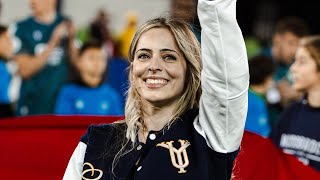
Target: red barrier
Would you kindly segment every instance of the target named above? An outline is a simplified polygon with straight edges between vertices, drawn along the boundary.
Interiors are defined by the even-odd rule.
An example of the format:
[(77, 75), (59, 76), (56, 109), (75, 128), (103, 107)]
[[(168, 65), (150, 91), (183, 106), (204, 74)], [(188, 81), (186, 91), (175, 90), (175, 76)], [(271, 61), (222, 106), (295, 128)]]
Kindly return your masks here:
[(29, 116), (12, 119), (0, 120), (0, 135), (1, 139), (0, 158), (0, 179), (21, 180), (19, 179), (34, 180), (55, 180), (62, 179), (64, 172), (73, 151), (78, 143), (80, 138), (85, 132), (88, 126), (92, 124), (110, 123), (114, 121), (123, 118), (121, 117), (85, 116)]
[[(0, 136), (1, 140), (0, 155), (0, 179), (21, 180), (19, 179), (36, 180), (54, 180), (61, 179), (65, 170), (69, 159), (80, 138), (90, 124), (110, 123), (123, 118), (121, 117), (87, 116), (55, 116), (32, 116), (16, 118), (12, 119), (0, 120)], [(296, 158), (289, 155), (285, 155), (268, 140), (249, 132), (245, 132), (240, 151), (234, 170), (234, 180), (289, 180), (320, 179), (320, 173), (319, 173), (297, 161)]]
[(234, 173), (235, 178), (232, 180), (306, 180), (320, 179), (320, 173), (313, 169), (303, 164), (299, 161), (292, 155), (285, 154), (271, 142), (271, 140), (262, 137), (256, 134), (246, 131), (245, 132), (241, 146), (241, 150), (235, 162)]

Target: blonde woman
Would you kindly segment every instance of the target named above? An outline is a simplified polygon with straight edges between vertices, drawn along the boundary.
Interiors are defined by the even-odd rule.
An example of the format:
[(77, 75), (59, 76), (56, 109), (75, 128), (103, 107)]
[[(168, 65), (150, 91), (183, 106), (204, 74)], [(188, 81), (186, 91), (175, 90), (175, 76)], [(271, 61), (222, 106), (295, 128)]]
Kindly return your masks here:
[(285, 153), (294, 155), (303, 163), (319, 171), (320, 171), (320, 135), (319, 131), (320, 123), (320, 59), (320, 35), (308, 37), (302, 39), (295, 56), (295, 60), (290, 69), (293, 77), (293, 83), (292, 87), (296, 90), (305, 94), (305, 97), (300, 101), (295, 103), (288, 107), (280, 117), (278, 123), (274, 128), (271, 134), (271, 137), (275, 144), (281, 148)]
[(247, 93), (249, 81), (247, 58), (243, 38), (240, 30), (236, 21), (236, 0), (198, 0), (198, 14), (202, 28), (202, 54), (200, 54), (200, 46), (195, 36), (184, 22), (168, 18), (158, 18), (148, 21), (136, 32), (131, 45), (129, 55), (131, 61), (130, 74), (130, 85), (125, 113), (125, 120), (114, 124), (91, 126), (81, 140), (70, 160), (64, 179), (146, 179), (150, 180), (165, 179), (199, 179), (203, 180), (216, 179), (230, 179), (234, 160), (237, 155), (243, 133), (247, 110)]

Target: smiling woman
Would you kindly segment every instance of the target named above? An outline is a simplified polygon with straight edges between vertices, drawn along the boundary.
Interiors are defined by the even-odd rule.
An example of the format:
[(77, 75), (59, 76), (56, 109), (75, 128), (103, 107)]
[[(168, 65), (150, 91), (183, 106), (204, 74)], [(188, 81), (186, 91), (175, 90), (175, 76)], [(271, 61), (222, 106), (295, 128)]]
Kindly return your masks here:
[(132, 65), (132, 81), (137, 92), (141, 96), (143, 100), (142, 106), (147, 108), (145, 113), (150, 114), (162, 108), (172, 109), (172, 112), (161, 115), (163, 119), (158, 121), (163, 123), (157, 127), (148, 127), (150, 124), (148, 119), (145, 119), (147, 129), (161, 130), (166, 123), (174, 117), (168, 117), (168, 115), (173, 115), (176, 110), (174, 107), (179, 107), (178, 102), (182, 95), (183, 90), (185, 89), (186, 65), (186, 61), (182, 53), (177, 46), (173, 37), (169, 30), (164, 28), (152, 28), (141, 36), (136, 46), (137, 50)]
[(125, 117), (123, 121), (112, 124), (90, 126), (71, 158), (65, 174), (64, 179), (173, 179), (199, 179), (203, 180), (216, 179), (230, 179), (232, 173), (233, 163), (237, 155), (242, 137), (247, 110), (247, 94), (249, 79), (247, 59), (243, 37), (236, 21), (236, 0), (219, 0), (213, 1), (199, 0), (198, 13), (202, 28), (202, 57), (197, 39), (186, 23), (180, 20), (163, 17), (153, 19), (145, 23), (135, 34), (129, 51), (130, 69), (129, 73), (130, 85), (125, 111)]
[[(150, 21), (141, 27), (134, 37), (129, 52), (129, 58), (132, 62), (129, 76), (133, 86), (129, 89), (127, 105), (126, 121), (135, 125), (128, 127), (127, 133), (132, 141), (135, 141), (137, 128), (139, 128), (140, 137), (140, 141), (145, 142), (148, 133), (148, 129), (152, 129), (157, 131), (162, 129), (166, 124), (170, 125), (173, 120), (189, 109), (193, 109), (198, 107), (201, 92), (200, 79), (201, 64), (200, 53), (200, 46), (196, 38), (185, 23), (176, 19), (164, 18), (158, 18)], [(140, 127), (135, 126), (138, 123), (134, 117), (139, 117), (139, 122), (143, 121)], [(139, 110), (135, 111), (136, 106), (144, 111)], [(157, 119), (157, 123), (153, 123), (152, 119)], [(157, 117), (151, 117), (152, 114)], [(130, 109), (132, 107), (135, 109)]]

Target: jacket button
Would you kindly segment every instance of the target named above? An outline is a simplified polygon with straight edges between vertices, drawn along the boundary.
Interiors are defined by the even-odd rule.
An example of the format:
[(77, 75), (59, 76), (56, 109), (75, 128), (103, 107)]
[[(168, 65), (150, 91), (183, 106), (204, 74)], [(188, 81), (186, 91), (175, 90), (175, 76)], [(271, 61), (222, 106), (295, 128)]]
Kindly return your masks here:
[(156, 135), (154, 134), (150, 134), (149, 137), (151, 140), (155, 140), (156, 139)]
[(142, 168), (142, 166), (139, 166), (137, 169), (137, 171), (140, 171)]

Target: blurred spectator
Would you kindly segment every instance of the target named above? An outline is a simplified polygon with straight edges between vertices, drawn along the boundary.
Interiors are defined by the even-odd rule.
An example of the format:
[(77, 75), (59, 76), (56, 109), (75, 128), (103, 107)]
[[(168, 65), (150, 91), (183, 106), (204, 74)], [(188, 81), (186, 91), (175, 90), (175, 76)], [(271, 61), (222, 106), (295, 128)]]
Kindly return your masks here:
[(268, 120), (268, 113), (267, 106), (265, 98), (265, 94), (270, 87), (271, 86), (272, 78), (274, 70), (274, 65), (271, 59), (265, 56), (261, 56), (252, 57), (249, 61), (250, 85), (248, 95), (248, 110), (246, 122), (245, 129), (261, 135), (261, 136), (268, 137), (271, 130), (270, 124)]
[(100, 9), (97, 14), (95, 19), (94, 20), (90, 25), (90, 29), (89, 29), (91, 37), (92, 38), (102, 43), (106, 51), (109, 58), (114, 56), (114, 52), (115, 44), (112, 38), (109, 28), (109, 16), (105, 10), (101, 9)]
[[(127, 56), (128, 52), (123, 53), (128, 50), (121, 49), (121, 43), (124, 44), (129, 43), (130, 46), (131, 38), (129, 33), (134, 33), (135, 29), (134, 28), (122, 33), (123, 37), (120, 37), (118, 41), (114, 41), (111, 35), (110, 31), (108, 27), (109, 20), (109, 16), (104, 10), (100, 10), (97, 15), (94, 21), (87, 27), (82, 28), (78, 32), (78, 36), (83, 43), (88, 42), (93, 40), (98, 41), (103, 44), (104, 49), (107, 53), (108, 56), (107, 61), (107, 66), (105, 76), (105, 82), (113, 88), (120, 96), (120, 102), (122, 109), (124, 109), (127, 89), (128, 89), (128, 76), (127, 69), (129, 65), (128, 59), (123, 58)], [(130, 21), (137, 23), (136, 22), (136, 17), (132, 16)]]
[(120, 34), (118, 38), (118, 45), (120, 49), (120, 54), (122, 58), (128, 59), (128, 54), (130, 45), (134, 34), (137, 28), (137, 14), (134, 12), (128, 12), (126, 15), (126, 24), (124, 28)]
[(17, 66), (14, 61), (10, 60), (11, 57), (12, 59), (13, 51), (13, 46), (11, 37), (8, 30), (6, 26), (0, 25), (0, 83), (0, 117), (7, 117), (14, 116), (14, 104), (16, 101), (18, 97), (21, 83), (21, 79), (17, 72)]
[(277, 26), (276, 24), (275, 31), (272, 41), (273, 41), (272, 48), (272, 55), (278, 66), (276, 70), (277, 70), (275, 76), (275, 80), (280, 80), (286, 78), (290, 65), (293, 63), (295, 54), (300, 40), (304, 36), (308, 35), (309, 31), (307, 25), (303, 20), (296, 17), (287, 17), (278, 21)]
[(62, 23), (66, 18), (56, 12), (56, 6), (57, 0), (29, 0), (30, 5), (32, 12), (31, 16), (12, 25), (11, 30), (15, 37), (15, 51), (17, 51), (17, 56), (14, 58), (19, 66), (19, 72), (23, 78), (17, 112), (18, 115), (39, 114), (49, 114), (54, 112), (54, 107), (57, 93), (66, 80), (68, 71), (68, 65), (67, 48), (73, 45), (73, 41), (67, 41), (66, 37), (69, 23)]
[(78, 59), (75, 63), (75, 77), (73, 78), (73, 82), (64, 86), (63, 87), (58, 97), (56, 106), (55, 111), (58, 114), (79, 114), (102, 115), (123, 115), (123, 110), (120, 104), (120, 98), (117, 92), (104, 82), (105, 72), (106, 72), (107, 60), (105, 51), (103, 50), (100, 42), (89, 41), (84, 44), (80, 50)]
[(185, 21), (190, 25), (192, 30), (196, 36), (199, 42), (201, 41), (201, 28), (199, 20), (197, 14), (197, 0), (171, 0), (171, 15), (172, 17), (181, 19)]
[(290, 69), (293, 77), (293, 88), (298, 91), (303, 92), (306, 96), (300, 101), (295, 103), (285, 110), (285, 111), (281, 116), (277, 124), (272, 131), (271, 137), (275, 144), (281, 148), (286, 153), (295, 155), (301, 162), (314, 168), (320, 172), (320, 135), (319, 131), (320, 123), (319, 119), (320, 115), (320, 36), (314, 36), (302, 39), (301, 43), (297, 50), (295, 57), (295, 61)]
[(301, 94), (291, 87), (291, 75), (289, 69), (291, 65), (294, 60), (295, 53), (297, 49), (298, 45), (300, 39), (308, 34), (309, 30), (306, 24), (303, 20), (296, 17), (285, 17), (287, 18), (280, 19), (276, 25), (275, 30), (272, 41), (272, 56), (276, 64), (276, 68), (274, 77), (275, 83), (267, 94), (267, 99), (270, 105), (270, 117), (274, 122), (277, 118), (278, 114), (282, 112), (283, 108), (289, 104), (301, 98)]

